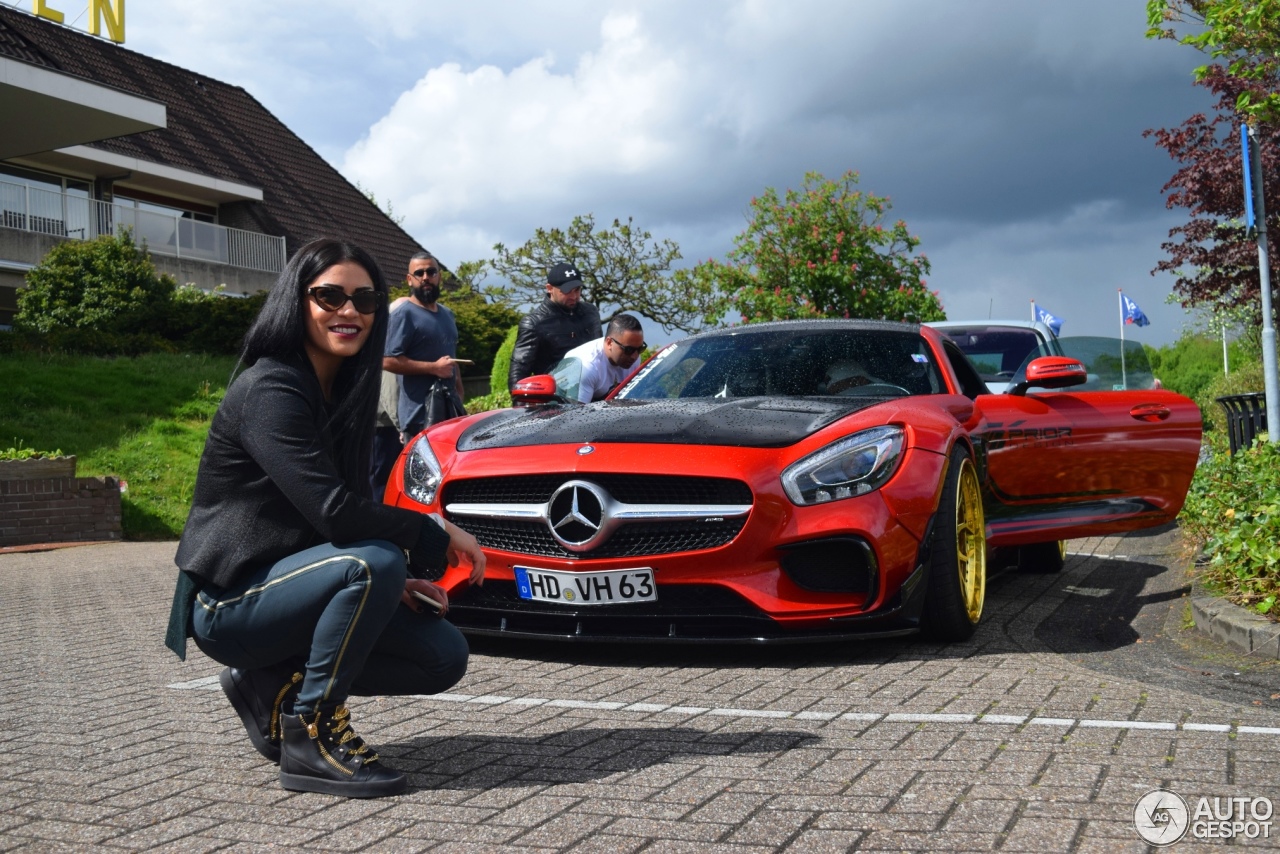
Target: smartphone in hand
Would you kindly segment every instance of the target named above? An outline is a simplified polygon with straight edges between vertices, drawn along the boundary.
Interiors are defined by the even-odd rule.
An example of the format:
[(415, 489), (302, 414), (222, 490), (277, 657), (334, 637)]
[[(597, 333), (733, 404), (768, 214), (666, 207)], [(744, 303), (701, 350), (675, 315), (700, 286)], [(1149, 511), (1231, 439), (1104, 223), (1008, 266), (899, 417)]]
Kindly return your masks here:
[(436, 614), (442, 614), (444, 611), (444, 606), (437, 600), (417, 590), (409, 590), (411, 596), (424, 604)]

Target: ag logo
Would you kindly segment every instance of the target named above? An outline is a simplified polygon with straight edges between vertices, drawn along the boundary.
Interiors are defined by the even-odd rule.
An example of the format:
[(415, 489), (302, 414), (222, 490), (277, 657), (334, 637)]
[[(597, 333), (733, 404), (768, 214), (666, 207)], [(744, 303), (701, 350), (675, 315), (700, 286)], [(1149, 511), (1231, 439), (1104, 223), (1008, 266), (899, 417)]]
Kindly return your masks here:
[(1184, 799), (1175, 793), (1164, 790), (1153, 790), (1139, 799), (1134, 809), (1134, 825), (1142, 839), (1155, 846), (1166, 846), (1178, 842), (1186, 834), (1189, 824), (1189, 809)]

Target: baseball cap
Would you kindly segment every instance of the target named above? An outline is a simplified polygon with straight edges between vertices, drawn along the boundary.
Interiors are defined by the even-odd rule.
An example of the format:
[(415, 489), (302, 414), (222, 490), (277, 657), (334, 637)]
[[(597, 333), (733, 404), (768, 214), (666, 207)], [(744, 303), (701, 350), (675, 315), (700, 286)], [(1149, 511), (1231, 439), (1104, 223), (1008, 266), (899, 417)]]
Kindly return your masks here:
[(583, 282), (579, 273), (573, 265), (562, 262), (550, 267), (547, 274), (547, 282), (552, 285), (558, 287), (561, 291), (566, 293), (582, 286)]

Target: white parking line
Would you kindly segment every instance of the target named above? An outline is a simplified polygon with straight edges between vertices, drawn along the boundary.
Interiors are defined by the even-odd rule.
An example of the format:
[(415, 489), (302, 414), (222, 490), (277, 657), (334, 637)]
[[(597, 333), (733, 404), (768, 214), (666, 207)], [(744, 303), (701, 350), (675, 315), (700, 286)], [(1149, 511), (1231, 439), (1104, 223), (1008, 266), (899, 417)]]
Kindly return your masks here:
[(181, 690), (217, 690), (220, 688), (219, 681), (219, 677), (215, 675), (185, 682), (175, 683), (166, 686), (167, 688)]
[[(822, 721), (849, 721), (867, 724), (888, 723), (990, 724), (1019, 726), (1023, 725), (1141, 730), (1280, 735), (1280, 727), (1269, 727), (1213, 723), (1083, 719), (994, 714), (833, 712), (679, 706), (653, 703), (635, 703), (448, 693), (435, 695), (416, 695), (419, 699), (449, 703), (456, 703), (496, 708), (509, 707), (513, 710), (538, 706), (561, 708), (681, 715)], [(165, 686), (177, 690), (219, 690), (218, 676), (211, 676)]]
[(1176, 724), (1168, 722), (1126, 721), (1091, 720), (1079, 720), (1079, 726), (1084, 727), (1107, 728), (1124, 728), (1158, 730), (1173, 730), (1177, 728)]

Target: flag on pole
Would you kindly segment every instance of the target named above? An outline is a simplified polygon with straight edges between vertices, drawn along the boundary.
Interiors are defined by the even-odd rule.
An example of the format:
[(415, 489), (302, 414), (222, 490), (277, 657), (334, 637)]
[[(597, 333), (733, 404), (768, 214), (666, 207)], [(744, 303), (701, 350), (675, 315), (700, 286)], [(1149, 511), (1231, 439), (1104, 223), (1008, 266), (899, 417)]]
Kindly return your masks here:
[(1121, 293), (1123, 309), (1123, 319), (1125, 324), (1134, 324), (1140, 327), (1149, 325), (1150, 321), (1137, 304), (1129, 297)]
[(1055, 336), (1060, 335), (1063, 320), (1053, 315), (1049, 312), (1036, 304), (1035, 309), (1035, 320), (1043, 323), (1049, 327)]

